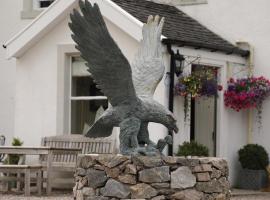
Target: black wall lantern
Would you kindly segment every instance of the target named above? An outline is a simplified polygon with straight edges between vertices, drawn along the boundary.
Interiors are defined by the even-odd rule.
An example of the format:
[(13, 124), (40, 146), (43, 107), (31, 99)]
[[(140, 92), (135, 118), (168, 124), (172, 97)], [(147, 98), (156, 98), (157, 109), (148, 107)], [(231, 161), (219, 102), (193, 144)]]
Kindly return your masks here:
[(184, 65), (184, 60), (185, 60), (184, 56), (179, 53), (179, 51), (178, 49), (176, 54), (174, 54), (174, 64), (175, 70), (174, 68), (176, 76), (178, 77), (183, 73)]

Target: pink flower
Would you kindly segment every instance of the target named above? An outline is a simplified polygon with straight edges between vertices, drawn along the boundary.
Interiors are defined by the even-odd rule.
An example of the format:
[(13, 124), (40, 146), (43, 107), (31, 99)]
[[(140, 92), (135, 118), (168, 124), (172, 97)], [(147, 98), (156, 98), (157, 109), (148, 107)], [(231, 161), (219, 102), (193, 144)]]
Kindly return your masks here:
[(223, 90), (223, 86), (222, 85), (218, 85), (218, 91), (222, 91)]

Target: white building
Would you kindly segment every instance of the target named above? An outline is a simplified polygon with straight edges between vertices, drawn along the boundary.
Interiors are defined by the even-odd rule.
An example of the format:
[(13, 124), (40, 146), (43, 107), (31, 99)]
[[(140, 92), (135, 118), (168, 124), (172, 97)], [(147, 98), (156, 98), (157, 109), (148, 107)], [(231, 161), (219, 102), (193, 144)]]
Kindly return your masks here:
[[(12, 134), (14, 129), (14, 136), (21, 138), (25, 145), (39, 145), (42, 137), (59, 134), (82, 133), (85, 127), (85, 123), (93, 122), (101, 105), (107, 107), (103, 96), (96, 90), (87, 73), (71, 38), (68, 26), (70, 12), (78, 6), (78, 0), (56, 0), (53, 4), (23, 29), (5, 43), (7, 57), (16, 60), (16, 73), (11, 73), (15, 83), (10, 85), (15, 88), (14, 96), (15, 107), (7, 100), (15, 115), (9, 116), (11, 123), (10, 133)], [(247, 24), (239, 29), (241, 19), (231, 27), (229, 25), (233, 19), (238, 17), (236, 9), (228, 9), (225, 15), (219, 20), (213, 16), (220, 14), (223, 7), (233, 5), (232, 0), (222, 4), (217, 0), (197, 1), (198, 5), (194, 5), (195, 1), (190, 0), (191, 5), (179, 6), (179, 8), (198, 20), (201, 24), (177, 10), (173, 7), (140, 0), (90, 0), (98, 3), (109, 30), (111, 34), (130, 62), (137, 51), (141, 35), (142, 24), (150, 14), (158, 14), (167, 18), (164, 29), (164, 60), (168, 73), (170, 70), (171, 56), (169, 52), (171, 47), (175, 54), (178, 51), (185, 57), (185, 71), (190, 71), (194, 65), (212, 67), (218, 69), (218, 82), (226, 87), (228, 77), (235, 76), (239, 77), (247, 74), (249, 69), (247, 65), (249, 58), (247, 52), (228, 42), (207, 29), (204, 25), (233, 43), (239, 39), (243, 42), (251, 42), (256, 40), (256, 35), (262, 32), (256, 29), (253, 34), (246, 34), (250, 29)], [(178, 134), (174, 136), (174, 153), (180, 143), (193, 139), (208, 146), (212, 155), (224, 157), (229, 161), (231, 173), (231, 180), (235, 181), (238, 167), (237, 156), (237, 150), (246, 143), (248, 136), (252, 135), (255, 141), (264, 145), (270, 152), (270, 145), (265, 143), (269, 136), (265, 133), (267, 129), (266, 119), (269, 112), (267, 102), (265, 105), (263, 121), (263, 128), (260, 133), (251, 133), (253, 123), (247, 123), (251, 115), (246, 112), (237, 113), (224, 107), (222, 92), (217, 99), (195, 101), (193, 109), (192, 122), (184, 122), (183, 99), (175, 96), (173, 109), (178, 121), (180, 129)], [(169, 101), (169, 91), (168, 76), (165, 75), (156, 92), (155, 99), (167, 106), (173, 106)], [(261, 57), (267, 53), (255, 50), (255, 73), (267, 75), (266, 57)], [(152, 139), (156, 141), (168, 134), (163, 126), (151, 123), (150, 132)], [(24, 6), (34, 8), (22, 13), (22, 17), (30, 17), (35, 14), (36, 4), (31, 4), (31, 0), (24, 0)], [(258, 48), (266, 44), (261, 37), (257, 42), (252, 45)], [(251, 9), (253, 4), (245, 7), (243, 0), (240, 8)], [(259, 17), (248, 21), (259, 21)], [(265, 17), (265, 38), (267, 32)], [(261, 68), (256, 68), (260, 64)]]
[[(7, 140), (9, 144), (14, 132), (14, 101), (15, 85), (16, 61), (15, 59), (7, 60), (6, 55), (5, 49), (0, 48), (0, 89), (1, 93), (0, 102), (0, 135), (2, 134), (6, 136)], [(13, 0), (11, 1), (5, 0), (0, 2), (0, 11), (1, 15), (0, 22), (1, 28), (0, 37), (0, 41), (2, 45), (7, 40), (13, 35), (14, 35), (29, 23), (35, 17), (41, 12), (40, 8), (38, 6), (38, 2), (35, 3), (35, 7), (32, 7), (32, 12), (28, 12), (31, 6), (31, 5), (27, 6), (26, 1), (20, 0)], [(29, 15), (25, 15), (26, 11)], [(32, 13), (32, 15), (29, 14)]]

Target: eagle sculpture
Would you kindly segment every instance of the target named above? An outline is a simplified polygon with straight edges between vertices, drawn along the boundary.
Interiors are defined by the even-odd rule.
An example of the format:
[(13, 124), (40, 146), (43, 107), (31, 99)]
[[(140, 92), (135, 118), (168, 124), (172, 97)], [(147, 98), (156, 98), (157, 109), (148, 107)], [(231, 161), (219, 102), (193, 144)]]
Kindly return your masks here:
[(178, 132), (178, 128), (173, 114), (162, 105), (153, 99), (153, 95), (156, 88), (163, 76), (165, 68), (163, 64), (162, 55), (161, 34), (164, 23), (164, 18), (149, 16), (147, 23), (143, 27), (143, 38), (140, 44), (139, 50), (135, 57), (134, 62), (130, 65), (128, 61), (109, 33), (97, 4), (92, 5), (87, 1), (79, 1), (79, 5), (81, 13), (75, 9), (70, 16), (71, 22), (69, 26), (73, 33), (72, 38), (77, 43), (76, 47), (80, 52), (82, 57), (86, 60), (89, 72), (91, 73), (98, 87), (107, 97), (111, 105), (92, 126), (85, 136), (93, 138), (100, 137), (107, 137), (111, 135), (113, 127), (120, 126), (120, 153), (127, 155), (137, 154), (154, 155), (163, 149), (167, 142), (169, 145), (172, 141), (170, 136), (165, 137), (156, 144), (149, 139), (148, 123), (153, 122), (162, 124), (171, 131)]

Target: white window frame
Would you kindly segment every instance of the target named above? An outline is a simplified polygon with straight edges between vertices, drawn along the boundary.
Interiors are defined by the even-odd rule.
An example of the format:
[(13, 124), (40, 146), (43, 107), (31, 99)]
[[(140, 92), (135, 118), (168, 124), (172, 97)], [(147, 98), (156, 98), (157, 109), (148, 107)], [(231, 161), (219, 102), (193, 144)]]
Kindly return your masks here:
[(40, 8), (38, 5), (38, 4), (40, 0), (23, 0), (23, 8), (21, 12), (21, 18), (24, 19), (32, 19), (34, 18), (42, 12), (45, 8)]
[(179, 6), (197, 5), (200, 4), (207, 4), (207, 0), (150, 0), (157, 3), (165, 3), (170, 5)]
[(207, 4), (207, 0), (172, 0), (172, 2), (175, 2), (174, 5), (182, 6), (191, 5), (206, 4)]
[(72, 58), (77, 57), (79, 57), (79, 55), (74, 54), (69, 56), (69, 73), (68, 71), (69, 79), (69, 95), (68, 99), (69, 103), (69, 107), (68, 124), (69, 124), (68, 131), (69, 134), (73, 134), (71, 132), (71, 105), (72, 101), (78, 101), (82, 100), (85, 101), (102, 100), (107, 100), (107, 97), (105, 96), (80, 96), (76, 97), (72, 96)]
[[(32, 0), (33, 2), (33, 9), (36, 10), (41, 10), (41, 11), (47, 8), (48, 7), (41, 8), (39, 5), (39, 3), (43, 0)], [(52, 1), (54, 0), (51, 0)], [(49, 0), (48, 0), (48, 1), (49, 1)]]

